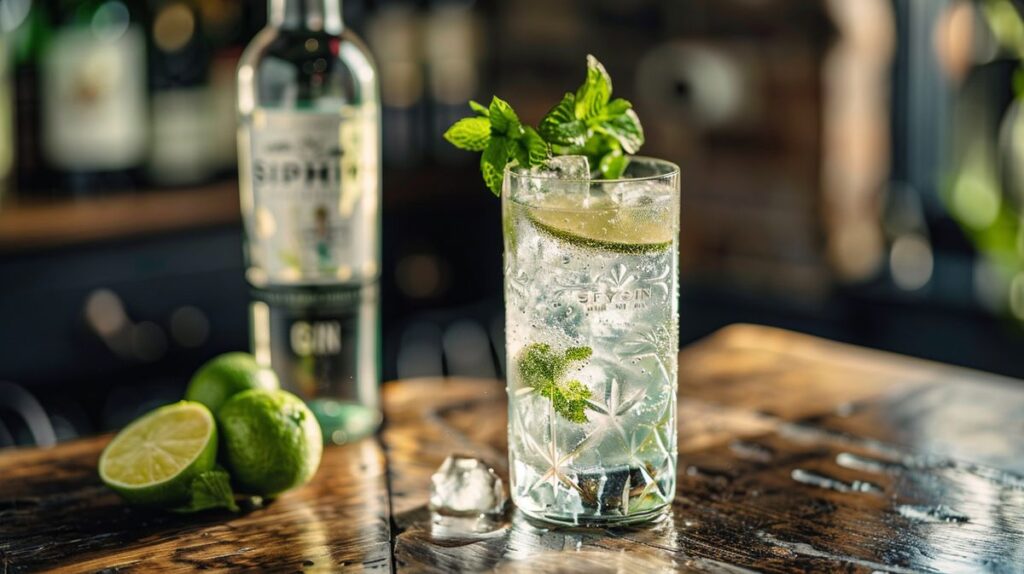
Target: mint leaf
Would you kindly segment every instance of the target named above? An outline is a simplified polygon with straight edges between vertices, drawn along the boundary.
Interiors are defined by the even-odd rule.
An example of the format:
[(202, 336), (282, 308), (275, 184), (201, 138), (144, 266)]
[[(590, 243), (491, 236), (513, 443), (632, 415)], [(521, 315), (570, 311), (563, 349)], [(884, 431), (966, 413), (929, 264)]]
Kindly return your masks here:
[(495, 96), (487, 107), (475, 101), (470, 101), (469, 106), (478, 115), (457, 121), (443, 136), (455, 146), (466, 150), (484, 152), (479, 162), (485, 184), (496, 196), (500, 196), (506, 166), (512, 161), (525, 168), (544, 164), (553, 155), (577, 154), (587, 156), (595, 175), (609, 179), (620, 178), (629, 164), (628, 154), (637, 153), (644, 142), (643, 130), (630, 102), (621, 98), (612, 99), (612, 80), (604, 67), (594, 56), (587, 56), (587, 78), (576, 91), (566, 93), (560, 102), (545, 115), (537, 129), (523, 125), (509, 103)]
[(575, 118), (580, 119), (588, 119), (600, 116), (609, 102), (612, 91), (612, 83), (609, 75), (601, 63), (592, 55), (587, 55), (588, 70), (587, 77), (584, 84), (578, 89), (575, 95)]
[(565, 383), (559, 387), (560, 391), (554, 399), (554, 409), (563, 417), (572, 422), (580, 424), (589, 420), (584, 411), (588, 405), (587, 401), (591, 398), (592, 394), (590, 390), (580, 382), (576, 380), (572, 380)]
[(487, 148), (491, 135), (491, 124), (488, 118), (480, 117), (463, 118), (450, 127), (444, 134), (445, 139), (460, 149), (471, 151), (482, 151)]
[(230, 475), (220, 468), (204, 472), (193, 479), (191, 486), (191, 500), (189, 504), (172, 510), (179, 513), (192, 513), (215, 508), (226, 508), (234, 512), (239, 510), (234, 500), (234, 495), (230, 485)]
[(489, 109), (481, 104), (473, 100), (469, 100), (469, 107), (480, 115), (486, 118), (489, 118)]
[(584, 361), (588, 359), (592, 356), (592, 349), (589, 347), (571, 347), (564, 352), (564, 360), (568, 362), (573, 362)]
[(621, 178), (630, 160), (618, 148), (605, 154), (601, 159), (598, 165), (598, 170), (604, 179), (616, 179)]
[(534, 343), (526, 347), (520, 354), (518, 361), (520, 380), (528, 386), (536, 388), (545, 386), (561, 376), (561, 358), (553, 352), (549, 345), (542, 343)]
[(621, 146), (623, 151), (629, 154), (637, 153), (644, 142), (644, 134), (638, 117), (632, 109), (628, 109), (623, 113), (613, 117), (608, 120), (601, 123), (601, 127), (605, 133), (615, 138)]
[(539, 124), (539, 133), (549, 143), (562, 146), (581, 146), (585, 143), (587, 135), (587, 126), (585, 122), (576, 118), (575, 111), (575, 95), (571, 93), (566, 93), (561, 102), (549, 111)]
[(520, 161), (521, 165), (532, 167), (545, 163), (551, 156), (551, 150), (548, 144), (533, 127), (526, 126), (524, 136), (519, 141), (521, 148), (526, 150), (526, 154), (525, 161)]
[(623, 114), (628, 110), (632, 109), (632, 104), (626, 100), (621, 98), (617, 98), (610, 101), (604, 111), (602, 116), (609, 117), (614, 117)]
[(588, 56), (588, 71), (585, 83), (574, 93), (567, 93), (559, 104), (550, 111), (541, 122), (539, 130), (542, 137), (550, 143), (556, 153), (586, 155), (601, 177), (611, 179), (621, 177), (628, 163), (626, 155), (636, 153), (643, 143), (644, 139), (642, 128), (630, 102), (621, 98), (611, 99), (612, 83), (603, 65), (592, 56)]
[(549, 383), (539, 388), (537, 393), (551, 400), (555, 411), (561, 416), (570, 421), (578, 424), (585, 423), (589, 420), (584, 411), (587, 406), (587, 401), (591, 396), (591, 391), (578, 381), (573, 380), (562, 384)]
[(494, 95), (489, 108), (489, 117), (492, 130), (496, 133), (504, 135), (517, 140), (522, 134), (522, 125), (517, 115), (508, 103)]
[(481, 158), (481, 170), (486, 185), (496, 196), (500, 196), (504, 177), (504, 169), (508, 162), (514, 142), (503, 136), (492, 136)]
[(522, 143), (522, 140), (514, 140), (510, 148), (510, 161), (514, 161), (515, 164), (525, 166), (529, 164), (528, 151)]
[(572, 347), (561, 353), (557, 353), (548, 344), (536, 343), (528, 346), (520, 353), (518, 360), (519, 378), (522, 383), (534, 389), (538, 394), (551, 400), (553, 408), (561, 416), (573, 423), (583, 423), (588, 421), (585, 410), (592, 393), (587, 387), (577, 380), (561, 381), (571, 364), (589, 359), (592, 354), (592, 349), (588, 347)]

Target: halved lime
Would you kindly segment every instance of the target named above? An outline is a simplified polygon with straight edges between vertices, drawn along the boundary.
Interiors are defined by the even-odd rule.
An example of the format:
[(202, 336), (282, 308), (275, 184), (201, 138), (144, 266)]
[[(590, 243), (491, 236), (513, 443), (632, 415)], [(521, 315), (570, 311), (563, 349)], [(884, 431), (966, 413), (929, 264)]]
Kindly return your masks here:
[(646, 209), (609, 209), (573, 210), (534, 208), (529, 210), (528, 216), (535, 226), (543, 232), (562, 240), (575, 244), (593, 248), (633, 254), (648, 253), (666, 250), (672, 245), (674, 234), (671, 225), (658, 219), (655, 215), (664, 214), (666, 210)]
[(133, 504), (156, 506), (172, 506), (187, 503), (190, 497), (192, 480), (199, 474), (214, 468), (217, 448), (217, 434), (214, 418), (206, 407), (196, 402), (183, 401), (154, 410), (134, 421), (117, 434), (104, 450), (99, 460), (99, 473), (103, 482)]

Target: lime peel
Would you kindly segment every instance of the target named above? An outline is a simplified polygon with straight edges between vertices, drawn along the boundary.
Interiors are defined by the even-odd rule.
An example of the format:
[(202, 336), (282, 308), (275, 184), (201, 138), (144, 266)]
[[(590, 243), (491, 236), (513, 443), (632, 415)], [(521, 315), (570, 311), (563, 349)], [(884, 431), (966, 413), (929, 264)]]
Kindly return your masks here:
[(655, 253), (669, 249), (674, 241), (669, 227), (652, 222), (645, 225), (637, 221), (626, 223), (614, 221), (623, 215), (613, 210), (599, 210), (572, 212), (534, 208), (527, 213), (529, 221), (540, 231), (555, 238), (580, 246), (629, 254)]

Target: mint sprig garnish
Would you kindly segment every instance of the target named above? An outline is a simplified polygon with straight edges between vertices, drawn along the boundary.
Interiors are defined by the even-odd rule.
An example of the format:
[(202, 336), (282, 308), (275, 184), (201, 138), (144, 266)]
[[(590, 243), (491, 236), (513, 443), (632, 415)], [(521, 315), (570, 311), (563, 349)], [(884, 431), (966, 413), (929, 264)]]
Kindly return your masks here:
[(574, 93), (566, 93), (561, 102), (552, 109), (540, 123), (540, 133), (553, 147), (553, 152), (559, 155), (585, 155), (601, 177), (611, 179), (621, 177), (628, 164), (627, 154), (636, 154), (644, 142), (644, 133), (638, 117), (629, 101), (621, 98), (612, 99), (612, 81), (602, 64), (592, 56), (588, 56), (588, 73), (584, 84)]
[(517, 361), (520, 381), (531, 388), (540, 395), (551, 400), (555, 411), (561, 416), (573, 423), (586, 423), (588, 419), (584, 411), (592, 394), (590, 390), (578, 380), (564, 380), (569, 369), (576, 363), (585, 361), (591, 357), (593, 350), (589, 347), (572, 347), (560, 353), (553, 350), (549, 344), (535, 343), (528, 346), (521, 352)]
[(643, 129), (631, 103), (621, 98), (612, 99), (612, 80), (604, 67), (594, 56), (587, 56), (587, 78), (575, 92), (569, 92), (541, 121), (537, 129), (523, 124), (509, 104), (495, 96), (488, 107), (470, 100), (470, 108), (479, 115), (457, 121), (443, 136), (459, 149), (482, 152), (481, 169), (485, 183), (495, 195), (500, 195), (505, 166), (512, 164), (527, 167), (542, 165), (553, 155), (585, 155), (595, 170), (594, 176), (609, 179), (620, 178), (628, 165), (628, 155), (637, 153), (644, 142)]
[(532, 127), (523, 125), (509, 103), (494, 96), (488, 108), (474, 101), (470, 101), (470, 107), (479, 114), (475, 117), (465, 118), (455, 123), (444, 135), (445, 139), (460, 149), (483, 152), (480, 165), (485, 183), (495, 195), (500, 195), (505, 166), (512, 162), (524, 166), (530, 167), (544, 163), (551, 155), (550, 147)]

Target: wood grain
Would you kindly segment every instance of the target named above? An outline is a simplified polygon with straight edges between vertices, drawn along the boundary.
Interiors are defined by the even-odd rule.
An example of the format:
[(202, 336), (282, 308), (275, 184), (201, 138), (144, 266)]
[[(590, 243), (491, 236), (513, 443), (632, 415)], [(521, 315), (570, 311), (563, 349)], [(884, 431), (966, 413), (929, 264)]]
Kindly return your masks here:
[(678, 490), (671, 514), (653, 525), (605, 530), (556, 528), (529, 521), (513, 509), (495, 519), (437, 517), (427, 509), (430, 475), (449, 453), (464, 453), (487, 459), (506, 478), (507, 406), (503, 385), (495, 380), (425, 379), (389, 383), (385, 388), (386, 425), (379, 439), (328, 449), (314, 482), (266, 506), (236, 515), (224, 511), (183, 517), (129, 508), (100, 484), (94, 466), (107, 436), (69, 443), (50, 449), (0, 453), (0, 572), (186, 571), (196, 569), (281, 571), (516, 572), (875, 572), (1024, 572), (1024, 383), (858, 348), (763, 327), (735, 326), (682, 351), (680, 361)]
[(23, 450), (0, 455), (0, 572), (23, 572), (45, 570), (68, 572), (116, 571), (121, 572), (186, 571), (205, 569), (280, 571), (391, 571), (390, 530), (383, 455), (374, 441), (327, 448), (315, 481), (264, 506), (237, 515), (224, 510), (184, 516), (129, 507), (101, 484), (95, 471), (99, 453), (110, 437), (106, 436), (59, 445), (52, 449)]
[(452, 451), (485, 455), (504, 473), (506, 409), (501, 386), (488, 380), (406, 380), (385, 388), (391, 423), (384, 432), (396, 512), (395, 564), (399, 571), (430, 572), (462, 569), (535, 572), (765, 571), (922, 572), (975, 571), (1020, 572), (1024, 566), (1024, 478), (1012, 472), (1024, 457), (1020, 426), (1024, 420), (1024, 387), (1018, 382), (760, 327), (734, 326), (681, 353), (679, 420), (680, 452), (678, 493), (670, 517), (653, 526), (604, 530), (552, 528), (534, 524), (512, 509), (501, 521), (485, 522), (441, 518), (426, 511), (428, 474)]

